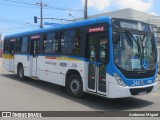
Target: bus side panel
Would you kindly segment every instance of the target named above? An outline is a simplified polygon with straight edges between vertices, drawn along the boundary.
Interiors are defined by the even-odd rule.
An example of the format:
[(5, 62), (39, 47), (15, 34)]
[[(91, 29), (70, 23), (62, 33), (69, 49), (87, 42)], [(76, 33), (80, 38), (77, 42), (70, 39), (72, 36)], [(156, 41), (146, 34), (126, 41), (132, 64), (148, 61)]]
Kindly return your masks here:
[(85, 62), (84, 65), (84, 69), (82, 70), (84, 70), (83, 74), (84, 74), (83, 84), (84, 88), (83, 86), (83, 91), (87, 91), (88, 89), (88, 67), (89, 63), (87, 62)]
[(8, 71), (11, 72), (15, 71), (14, 70), (13, 68), (14, 64), (14, 56), (10, 54), (3, 54), (3, 68)]
[[(86, 65), (84, 61), (83, 60), (73, 59), (71, 57), (71, 60), (63, 60), (59, 61), (59, 67), (62, 71), (65, 76), (66, 79), (67, 72), (70, 70), (74, 70), (78, 72), (79, 73), (82, 80), (83, 86), (84, 86), (83, 89), (84, 90), (86, 85), (85, 84), (85, 79), (84, 79), (86, 70), (85, 67)], [(65, 78), (64, 80), (64, 86), (65, 84)], [(65, 65), (66, 63), (66, 67)]]
[(63, 83), (64, 79), (64, 75), (62, 74), (61, 69), (58, 68), (58, 66), (57, 61), (56, 61), (52, 59), (46, 59), (45, 56), (39, 56), (38, 59), (38, 66), (37, 64), (38, 70), (38, 74), (37, 74), (39, 79), (45, 81), (53, 83), (60, 85), (64, 85)]
[(10, 64), (9, 68), (11, 72), (14, 72), (14, 58), (10, 59), (9, 66)]
[(14, 72), (17, 73), (17, 68), (19, 63), (22, 63), (24, 70), (24, 75), (30, 77), (29, 63), (29, 56), (27, 55), (15, 55), (14, 58), (15, 58), (14, 61)]
[(10, 60), (9, 59), (3, 58), (3, 68), (8, 71), (10, 71), (9, 67), (10, 65), (9, 66)]
[(84, 75), (84, 62), (82, 61), (77, 60), (75, 61), (69, 58), (57, 57), (46, 57), (42, 56), (40, 57), (39, 55), (38, 64), (38, 75), (39, 79), (53, 83), (60, 85), (65, 86), (65, 81), (66, 75), (68, 70), (77, 70), (80, 74), (83, 79)]

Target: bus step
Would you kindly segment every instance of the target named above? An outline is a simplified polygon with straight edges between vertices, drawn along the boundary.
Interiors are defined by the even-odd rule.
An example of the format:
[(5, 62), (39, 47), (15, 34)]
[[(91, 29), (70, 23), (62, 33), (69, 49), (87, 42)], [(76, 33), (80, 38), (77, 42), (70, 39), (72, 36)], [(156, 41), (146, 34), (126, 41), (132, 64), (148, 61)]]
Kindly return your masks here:
[(36, 77), (32, 76), (31, 79), (36, 80), (38, 80), (38, 77)]

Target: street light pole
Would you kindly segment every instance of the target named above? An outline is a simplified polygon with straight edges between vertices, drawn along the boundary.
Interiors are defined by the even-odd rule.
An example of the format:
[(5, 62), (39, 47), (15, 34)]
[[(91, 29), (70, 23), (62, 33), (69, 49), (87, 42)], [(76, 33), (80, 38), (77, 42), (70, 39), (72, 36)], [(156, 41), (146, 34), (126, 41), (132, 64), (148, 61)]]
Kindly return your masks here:
[(39, 6), (40, 6), (40, 28), (43, 28), (43, 7), (47, 7), (47, 4), (44, 4), (42, 1), (42, 0), (41, 1), (41, 2), (36, 4)]
[(41, 1), (40, 5), (41, 3), (40, 7), (41, 11), (40, 14), (41, 12), (41, 17), (40, 28), (43, 28), (43, 11), (42, 6), (43, 8), (42, 1), (42, 0)]
[(87, 6), (88, 1), (86, 0), (85, 0), (84, 13), (84, 19), (87, 19), (88, 17), (88, 6), (87, 8), (88, 4)]

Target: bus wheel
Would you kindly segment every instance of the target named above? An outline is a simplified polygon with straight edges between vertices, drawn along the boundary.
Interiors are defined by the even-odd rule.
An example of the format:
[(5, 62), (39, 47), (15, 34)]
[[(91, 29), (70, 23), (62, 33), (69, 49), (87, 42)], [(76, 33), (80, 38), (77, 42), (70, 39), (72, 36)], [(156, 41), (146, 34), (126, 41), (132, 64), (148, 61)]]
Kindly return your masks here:
[(84, 93), (83, 92), (83, 86), (81, 78), (78, 74), (72, 74), (69, 78), (67, 82), (67, 89), (70, 95), (74, 97), (80, 98), (83, 97)]
[(18, 68), (18, 76), (20, 80), (24, 80), (25, 78), (24, 74), (24, 70), (23, 65), (20, 65)]

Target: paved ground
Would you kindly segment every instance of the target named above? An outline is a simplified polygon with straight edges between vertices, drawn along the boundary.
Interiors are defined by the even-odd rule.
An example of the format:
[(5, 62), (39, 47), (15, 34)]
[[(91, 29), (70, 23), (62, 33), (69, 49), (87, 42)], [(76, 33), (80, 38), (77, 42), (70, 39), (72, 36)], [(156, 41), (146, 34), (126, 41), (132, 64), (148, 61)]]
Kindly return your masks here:
[[(16, 75), (5, 71), (2, 67), (2, 61), (0, 58), (0, 111), (96, 111), (107, 110), (119, 111), (123, 110), (132, 111), (160, 111), (160, 86), (156, 93), (149, 94), (144, 96), (126, 98), (122, 99), (107, 99), (91, 95), (87, 95), (85, 98), (81, 99), (77, 99), (69, 96), (66, 91), (65, 88), (49, 83), (41, 81), (37, 81), (28, 79), (27, 81), (19, 81)], [(87, 118), (92, 120), (97, 118)], [(66, 118), (70, 120), (71, 118)], [(48, 119), (52, 119), (50, 118), (45, 118)], [(112, 118), (115, 119), (119, 119), (117, 118)], [(108, 118), (104, 118), (102, 119), (106, 119)], [(75, 118), (72, 118), (73, 119), (75, 120)], [(60, 119), (62, 118), (57, 118)]]

